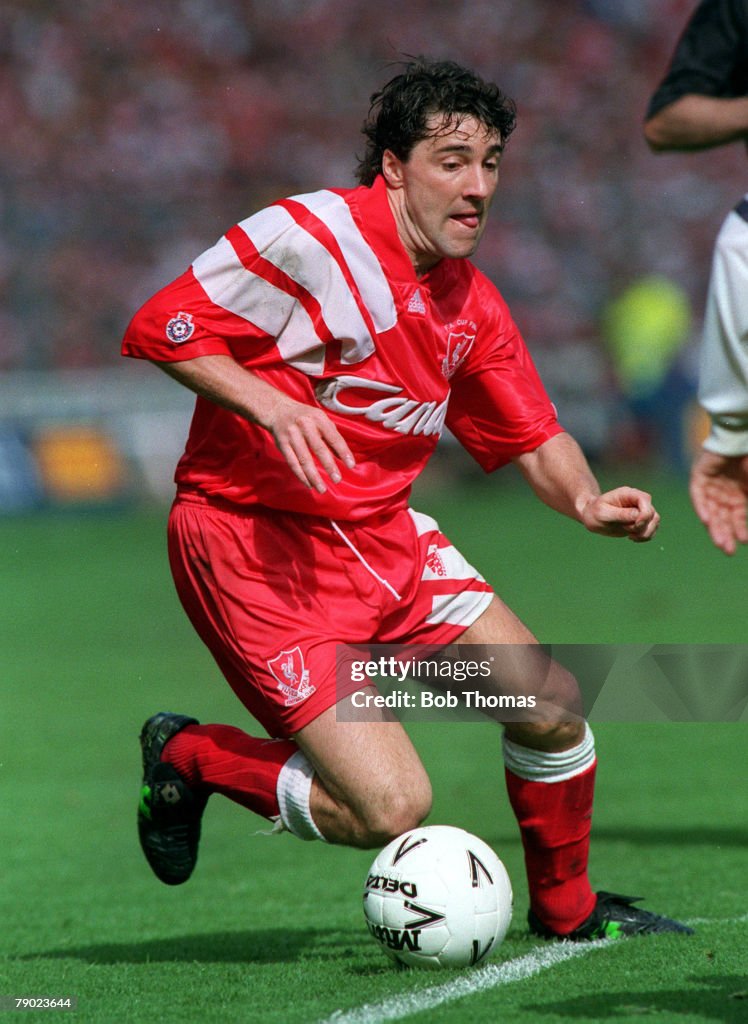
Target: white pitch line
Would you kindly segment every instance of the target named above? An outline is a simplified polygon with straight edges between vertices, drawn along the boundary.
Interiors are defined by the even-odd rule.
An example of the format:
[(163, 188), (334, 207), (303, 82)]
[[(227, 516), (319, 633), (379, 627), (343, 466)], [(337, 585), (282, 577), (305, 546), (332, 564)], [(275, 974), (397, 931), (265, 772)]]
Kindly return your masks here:
[(525, 956), (500, 964), (487, 966), (443, 984), (395, 996), (377, 1003), (366, 1004), (349, 1011), (336, 1011), (319, 1024), (379, 1024), (415, 1014), (464, 997), (529, 978), (562, 962), (585, 955), (598, 948), (609, 945), (607, 939), (583, 944), (562, 943), (533, 951)]
[[(378, 1003), (366, 1004), (349, 1011), (337, 1010), (319, 1024), (378, 1024), (407, 1017), (455, 1000), (532, 977), (567, 960), (579, 957), (601, 947), (616, 948), (618, 943), (604, 939), (582, 944), (563, 943), (535, 950), (523, 957), (482, 968), (443, 984), (391, 997)], [(748, 913), (730, 919), (692, 918), (686, 922), (691, 926), (717, 924), (730, 925), (748, 922)]]
[(685, 923), (692, 927), (696, 927), (702, 925), (720, 924), (729, 925), (744, 923), (748, 922), (748, 913), (734, 918), (723, 919), (705, 918), (688, 918)]

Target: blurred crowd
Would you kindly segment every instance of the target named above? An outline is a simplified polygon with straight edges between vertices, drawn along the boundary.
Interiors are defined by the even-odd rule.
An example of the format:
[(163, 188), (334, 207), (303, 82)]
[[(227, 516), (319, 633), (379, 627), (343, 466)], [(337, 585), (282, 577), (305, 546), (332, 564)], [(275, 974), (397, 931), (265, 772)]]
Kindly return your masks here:
[(477, 261), (508, 298), (531, 346), (596, 344), (605, 308), (642, 275), (661, 274), (685, 291), (697, 312), (703, 301), (712, 243), (722, 217), (744, 191), (745, 154), (737, 148), (694, 156), (652, 156), (642, 140), (641, 124), (647, 102), (695, 0), (353, 0), (149, 0), (148, 4), (110, 0), (3, 0), (0, 20), (0, 370), (101, 366), (118, 361), (120, 336), (136, 307), (235, 222), (274, 198), (321, 187), (351, 185), (370, 95), (404, 53), (451, 57), (497, 81), (518, 102), (519, 122), (506, 153), (495, 212)]

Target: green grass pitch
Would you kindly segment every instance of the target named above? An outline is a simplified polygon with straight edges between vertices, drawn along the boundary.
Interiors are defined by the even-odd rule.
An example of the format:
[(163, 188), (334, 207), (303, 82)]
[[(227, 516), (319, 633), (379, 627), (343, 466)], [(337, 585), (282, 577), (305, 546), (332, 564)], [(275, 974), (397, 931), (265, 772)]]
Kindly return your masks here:
[[(551, 963), (557, 947), (530, 940), (524, 926), (527, 903), (519, 842), (503, 786), (497, 729), (487, 723), (417, 723), (409, 726), (435, 784), (433, 821), (464, 826), (495, 846), (513, 879), (517, 904), (511, 932), (486, 970), (436, 973), (394, 971), (365, 932), (360, 904), (361, 886), (373, 854), (258, 835), (265, 823), (226, 801), (213, 800), (207, 810), (199, 866), (188, 886), (170, 890), (153, 879), (138, 848), (134, 825), (139, 769), (137, 735), (143, 719), (160, 707), (252, 727), (182, 615), (169, 579), (164, 547), (164, 512), (107, 515), (49, 515), (0, 521), (0, 923), (0, 996), (76, 996), (80, 1022), (226, 1022), (371, 1024), (386, 1020), (528, 1024), (646, 1020), (700, 1024), (748, 1021), (746, 855), (748, 846), (747, 723), (596, 723), (600, 762), (591, 869), (595, 885), (646, 897), (648, 906), (697, 923), (697, 936), (630, 940)], [(542, 640), (555, 643), (744, 643), (748, 551), (730, 561), (713, 549), (689, 508), (682, 483), (648, 481), (664, 516), (660, 534), (649, 546), (596, 538), (539, 505), (509, 474), (488, 483), (451, 484), (449, 494), (423, 489), (416, 504), (430, 513)], [(27, 1018), (55, 1020), (64, 1010), (26, 1013)]]

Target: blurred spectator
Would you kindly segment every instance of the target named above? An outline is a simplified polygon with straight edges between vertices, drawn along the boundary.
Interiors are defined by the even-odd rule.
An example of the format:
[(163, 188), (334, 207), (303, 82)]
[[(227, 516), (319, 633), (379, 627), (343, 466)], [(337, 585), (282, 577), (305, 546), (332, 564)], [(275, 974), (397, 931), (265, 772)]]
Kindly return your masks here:
[(153, 0), (148, 4), (123, 4), (113, 0), (5, 0), (0, 11), (0, 314), (0, 369), (95, 366), (118, 361), (120, 335), (133, 309), (217, 237), (225, 226), (279, 196), (336, 182), (351, 185), (362, 107), (402, 53), (452, 57), (497, 80), (519, 103), (519, 124), (504, 162), (496, 215), (485, 238), (479, 262), (505, 293), (531, 345), (596, 345), (601, 312), (626, 282), (648, 273), (666, 274), (701, 308), (713, 234), (744, 173), (739, 159), (653, 158), (641, 147), (641, 123), (655, 67), (663, 66), (693, 0), (427, 0), (365, 2), (352, 0)]
[(602, 335), (609, 349), (622, 398), (628, 414), (621, 417), (615, 440), (618, 458), (641, 461), (651, 456), (659, 457), (660, 461), (684, 469), (690, 462), (690, 452), (686, 450), (687, 439), (686, 420), (692, 397), (692, 388), (685, 372), (684, 349), (692, 340), (692, 309), (684, 290), (663, 275), (650, 275), (636, 280), (606, 306), (602, 315)]

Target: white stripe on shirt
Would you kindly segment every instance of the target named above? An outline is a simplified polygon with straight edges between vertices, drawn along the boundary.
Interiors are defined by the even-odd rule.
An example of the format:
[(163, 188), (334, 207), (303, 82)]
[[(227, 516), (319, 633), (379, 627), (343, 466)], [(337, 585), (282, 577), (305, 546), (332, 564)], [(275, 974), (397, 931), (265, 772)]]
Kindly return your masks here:
[(214, 304), (248, 321), (270, 336), (274, 338), (283, 359), (306, 374), (319, 376), (324, 368), (324, 347), (317, 335), (312, 321), (304, 307), (292, 297), (263, 278), (244, 267), (230, 242), (224, 236), (217, 244), (197, 258), (193, 264), (193, 273)]
[[(273, 205), (238, 223), (260, 255), (307, 291), (319, 304), (323, 321), (333, 337), (341, 342), (341, 361), (350, 364), (364, 360), (375, 351), (375, 343), (338, 259), (282, 206)], [(309, 375), (320, 375), (324, 368), (324, 342), (300, 301), (243, 264), (226, 236), (193, 263), (193, 272), (213, 303), (250, 322), (275, 339), (283, 359)], [(397, 314), (392, 293), (379, 261), (357, 227), (345, 200), (331, 192), (324, 191), (291, 197), (321, 220), (337, 241), (348, 270), (378, 333), (388, 330), (396, 324)]]

